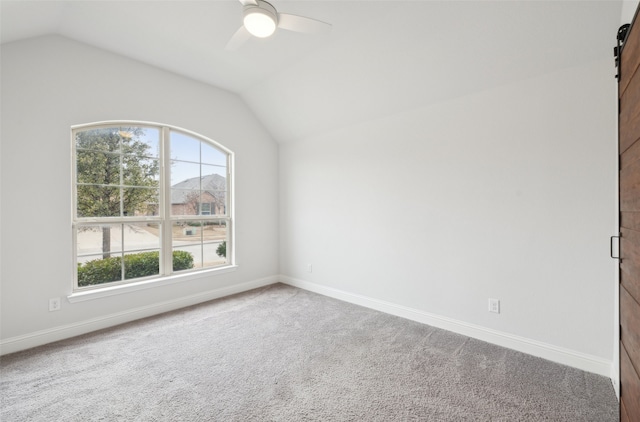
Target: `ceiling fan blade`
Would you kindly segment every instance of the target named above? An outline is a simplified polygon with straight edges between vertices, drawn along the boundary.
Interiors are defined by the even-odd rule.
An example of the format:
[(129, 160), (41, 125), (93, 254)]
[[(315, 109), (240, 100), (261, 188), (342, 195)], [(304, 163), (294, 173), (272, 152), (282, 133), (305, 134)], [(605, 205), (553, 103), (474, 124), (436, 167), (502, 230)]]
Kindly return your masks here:
[(236, 50), (244, 44), (251, 37), (250, 33), (246, 30), (244, 26), (241, 26), (235, 33), (228, 42), (225, 48), (225, 50), (233, 51)]
[(257, 0), (239, 0), (240, 2), (243, 6), (252, 5), (256, 6), (258, 5)]
[(278, 16), (278, 27), (284, 29), (297, 32), (310, 33), (322, 33), (330, 31), (332, 27), (332, 25), (321, 21), (306, 17), (291, 14), (279, 13)]

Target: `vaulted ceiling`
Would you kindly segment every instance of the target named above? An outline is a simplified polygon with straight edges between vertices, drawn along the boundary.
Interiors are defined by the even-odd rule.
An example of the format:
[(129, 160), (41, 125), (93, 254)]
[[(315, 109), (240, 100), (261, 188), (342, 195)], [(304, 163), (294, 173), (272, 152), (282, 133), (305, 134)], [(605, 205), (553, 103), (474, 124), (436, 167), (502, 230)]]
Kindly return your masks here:
[(1, 0), (1, 42), (5, 43), (48, 34), (57, 34), (138, 60), (239, 94), (278, 142), (293, 142), (342, 127), (412, 109), (560, 69), (610, 57), (614, 77), (612, 52), (621, 12), (621, 1), (401, 1), (327, 1), (271, 1), (278, 11), (312, 17), (333, 24), (332, 32), (321, 35), (301, 34), (280, 30), (269, 39), (252, 39), (236, 51), (225, 51), (226, 43), (241, 24), (241, 5), (237, 0), (111, 1), (13, 1)]

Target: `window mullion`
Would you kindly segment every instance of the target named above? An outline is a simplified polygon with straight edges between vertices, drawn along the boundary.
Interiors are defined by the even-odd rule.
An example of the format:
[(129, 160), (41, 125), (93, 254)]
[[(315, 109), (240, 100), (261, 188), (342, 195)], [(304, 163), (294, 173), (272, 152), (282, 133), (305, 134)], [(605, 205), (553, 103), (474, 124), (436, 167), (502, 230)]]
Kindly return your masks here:
[(233, 239), (234, 241), (233, 232), (234, 229), (233, 224), (234, 223), (230, 218), (226, 218), (226, 225), (227, 229), (226, 234), (226, 240), (225, 238), (227, 248), (226, 249), (226, 255), (227, 263), (235, 263), (234, 251), (235, 249)]
[(125, 235), (125, 226), (124, 224), (120, 224), (120, 229), (121, 237), (120, 241), (121, 245), (121, 280), (125, 280), (126, 279), (125, 268), (125, 239), (124, 241)]
[(161, 193), (160, 191), (162, 205), (160, 210), (162, 223), (161, 252), (161, 257), (162, 273), (169, 276), (173, 270), (172, 243), (171, 197), (171, 171), (170, 148), (170, 128), (163, 127), (161, 133), (161, 146), (160, 150), (161, 160), (161, 172), (160, 177)]
[(124, 159), (123, 142), (121, 137), (119, 143), (119, 183), (120, 205), (120, 216), (124, 216), (124, 187), (123, 189), (124, 181)]

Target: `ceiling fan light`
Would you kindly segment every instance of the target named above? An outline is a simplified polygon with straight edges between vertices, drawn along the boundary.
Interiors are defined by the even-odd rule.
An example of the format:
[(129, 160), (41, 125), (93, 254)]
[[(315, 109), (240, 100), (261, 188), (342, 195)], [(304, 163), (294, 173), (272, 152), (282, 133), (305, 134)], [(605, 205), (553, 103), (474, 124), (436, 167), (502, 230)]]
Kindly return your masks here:
[(247, 10), (245, 13), (243, 21), (245, 27), (250, 34), (260, 38), (265, 38), (271, 36), (275, 31), (277, 25), (275, 15), (261, 8), (255, 7)]

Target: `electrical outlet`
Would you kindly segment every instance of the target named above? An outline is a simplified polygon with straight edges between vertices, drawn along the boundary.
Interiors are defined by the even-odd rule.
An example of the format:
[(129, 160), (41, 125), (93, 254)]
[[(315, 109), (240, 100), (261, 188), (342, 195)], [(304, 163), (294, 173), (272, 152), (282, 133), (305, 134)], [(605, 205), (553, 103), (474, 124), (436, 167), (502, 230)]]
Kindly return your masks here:
[(313, 271), (312, 264), (308, 264), (307, 271), (308, 273), (312, 273)]
[(498, 313), (499, 315), (500, 311), (500, 303), (499, 299), (495, 299), (489, 298), (489, 312)]
[(61, 301), (59, 297), (55, 298), (50, 298), (49, 301), (49, 311), (56, 311), (60, 310), (61, 306)]

